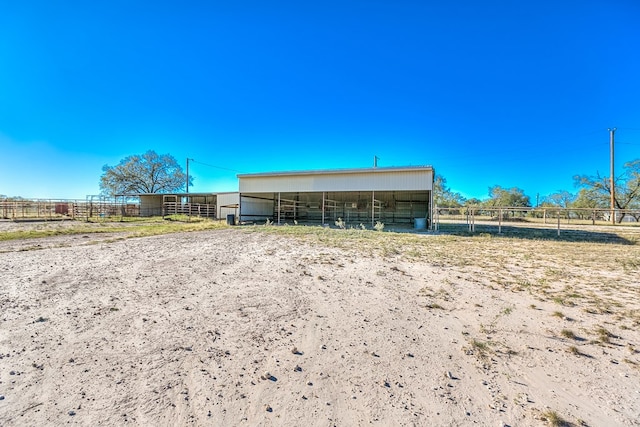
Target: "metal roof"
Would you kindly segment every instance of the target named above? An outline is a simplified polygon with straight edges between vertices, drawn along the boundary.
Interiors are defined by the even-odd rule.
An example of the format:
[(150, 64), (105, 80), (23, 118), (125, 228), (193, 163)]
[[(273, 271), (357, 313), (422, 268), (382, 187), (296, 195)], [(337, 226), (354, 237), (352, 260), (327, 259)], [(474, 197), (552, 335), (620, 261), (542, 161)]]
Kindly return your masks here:
[(318, 175), (341, 174), (379, 173), (405, 171), (433, 171), (433, 167), (429, 165), (423, 165), (421, 166), (404, 166), (365, 168), (328, 169), (320, 170), (287, 171), (277, 172), (238, 174), (237, 178), (254, 177), (269, 177), (282, 176), (305, 175)]

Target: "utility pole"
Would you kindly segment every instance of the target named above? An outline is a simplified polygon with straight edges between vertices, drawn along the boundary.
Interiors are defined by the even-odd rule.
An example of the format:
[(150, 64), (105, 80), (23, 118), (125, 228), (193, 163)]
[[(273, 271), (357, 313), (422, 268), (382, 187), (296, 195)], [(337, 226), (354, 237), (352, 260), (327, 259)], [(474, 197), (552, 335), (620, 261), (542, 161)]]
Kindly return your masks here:
[(614, 225), (616, 221), (615, 214), (615, 189), (614, 166), (614, 134), (617, 128), (611, 128), (607, 130), (609, 130), (610, 134), (610, 184), (611, 206), (611, 221)]
[(187, 158), (186, 161), (186, 192), (188, 195), (189, 191), (189, 163), (190, 159), (192, 162), (194, 159)]
[(379, 160), (379, 158), (378, 157), (374, 155), (374, 162), (373, 167), (376, 168), (377, 168), (377, 160)]

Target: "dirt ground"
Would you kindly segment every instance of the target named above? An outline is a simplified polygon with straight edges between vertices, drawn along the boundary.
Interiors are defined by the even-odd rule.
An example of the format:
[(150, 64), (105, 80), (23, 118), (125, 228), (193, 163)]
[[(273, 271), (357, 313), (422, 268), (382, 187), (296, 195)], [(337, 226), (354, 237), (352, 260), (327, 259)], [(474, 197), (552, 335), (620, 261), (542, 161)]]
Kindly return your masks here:
[[(383, 252), (239, 228), (118, 240), (109, 235), (72, 235), (38, 239), (0, 242), (0, 425), (163, 425), (416, 426), (540, 426), (563, 420), (574, 425), (605, 426), (640, 426), (640, 332), (632, 314), (640, 308), (638, 264), (593, 271), (569, 257), (537, 256), (531, 247), (531, 263), (489, 239), (477, 243), (480, 251), (503, 250), (506, 261), (499, 265), (470, 264), (445, 257), (451, 242), (429, 234), (420, 237), (428, 251), (441, 250), (442, 256), (421, 258), (391, 251)], [(610, 309), (598, 311), (556, 300), (531, 290), (531, 283), (551, 283), (558, 290), (570, 283), (575, 292), (590, 286), (589, 276), (621, 287), (604, 289)], [(639, 258), (638, 244), (624, 249)], [(507, 288), (499, 282), (512, 278)]]

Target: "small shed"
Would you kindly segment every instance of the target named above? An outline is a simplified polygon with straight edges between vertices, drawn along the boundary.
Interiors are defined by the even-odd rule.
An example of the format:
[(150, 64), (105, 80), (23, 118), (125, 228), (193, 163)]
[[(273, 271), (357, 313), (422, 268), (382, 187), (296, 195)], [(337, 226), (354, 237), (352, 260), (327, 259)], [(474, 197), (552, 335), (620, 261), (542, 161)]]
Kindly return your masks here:
[(289, 222), (300, 222), (326, 224), (341, 219), (348, 224), (374, 224), (378, 221), (393, 224), (413, 224), (416, 219), (431, 225), (431, 209), (433, 202), (434, 169), (430, 166), (409, 166), (405, 167), (384, 167), (260, 173), (238, 175), (239, 191), (240, 221), (262, 221), (269, 219), (279, 224)]

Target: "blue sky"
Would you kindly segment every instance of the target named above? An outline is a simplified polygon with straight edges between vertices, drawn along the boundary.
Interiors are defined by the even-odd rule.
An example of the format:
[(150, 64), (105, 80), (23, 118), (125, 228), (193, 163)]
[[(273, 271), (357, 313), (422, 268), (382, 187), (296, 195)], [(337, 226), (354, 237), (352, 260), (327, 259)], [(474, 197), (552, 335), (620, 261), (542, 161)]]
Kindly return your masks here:
[(123, 157), (151, 150), (172, 154), (183, 166), (187, 157), (195, 159), (189, 169), (195, 180), (191, 191), (228, 191), (237, 189), (236, 172), (370, 167), (376, 154), (380, 166), (433, 165), (453, 189), (468, 197), (486, 198), (489, 186), (520, 187), (533, 199), (561, 190), (573, 191), (574, 174), (609, 174), (609, 127), (616, 127), (616, 169), (620, 171), (623, 162), (640, 158), (640, 4), (637, 0), (569, 1), (335, 1), (311, 2), (289, 1), (36, 1), (0, 2), (0, 195), (47, 198), (79, 198), (98, 193), (103, 164), (116, 165)]

